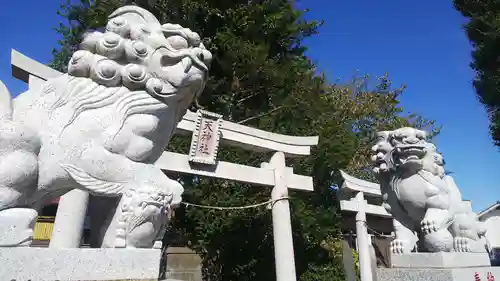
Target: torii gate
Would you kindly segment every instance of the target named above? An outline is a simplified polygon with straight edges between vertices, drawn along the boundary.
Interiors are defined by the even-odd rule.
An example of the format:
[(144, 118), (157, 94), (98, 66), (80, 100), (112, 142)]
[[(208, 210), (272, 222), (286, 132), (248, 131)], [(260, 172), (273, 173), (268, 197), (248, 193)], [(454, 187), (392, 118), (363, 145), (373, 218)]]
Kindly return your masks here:
[[(289, 204), (288, 200), (279, 200), (288, 198), (288, 189), (313, 191), (313, 182), (311, 177), (294, 174), (292, 167), (286, 167), (285, 157), (309, 156), (311, 147), (318, 144), (318, 137), (300, 137), (277, 134), (222, 120), (218, 120), (220, 124), (220, 139), (223, 144), (231, 145), (258, 152), (275, 151), (269, 163), (262, 163), (261, 167), (254, 167), (221, 161), (214, 162), (206, 168), (192, 166), (191, 161), (193, 156), (170, 152), (164, 152), (155, 165), (165, 171), (211, 177), (252, 184), (260, 186), (273, 187), (271, 194), (271, 199), (276, 201), (272, 204), (272, 211), (276, 274), (277, 281), (292, 281), (296, 279), (291, 222)], [(89, 193), (79, 190), (73, 190), (61, 197), (55, 221), (53, 235), (49, 247), (70, 248), (79, 248), (82, 233), (84, 217), (88, 202)], [(17, 78), (29, 84), (30, 89), (38, 87), (48, 79), (63, 75), (61, 73), (25, 56), (13, 49), (11, 55), (12, 75)], [(176, 128), (178, 133), (197, 133), (200, 118), (199, 114), (188, 111)], [(207, 113), (213, 117), (218, 115)], [(217, 151), (218, 139), (215, 145)]]
[(381, 198), (381, 192), (379, 184), (370, 182), (351, 176), (344, 171), (340, 171), (344, 181), (340, 189), (342, 191), (341, 196), (339, 196), (340, 207), (341, 211), (355, 212), (356, 216), (356, 236), (359, 264), (361, 281), (370, 281), (374, 280), (375, 275), (372, 269), (372, 264), (370, 256), (370, 246), (371, 242), (367, 229), (367, 219), (366, 215), (369, 214), (385, 218), (393, 218), (381, 205), (370, 204), (366, 199), (366, 197), (370, 197)]

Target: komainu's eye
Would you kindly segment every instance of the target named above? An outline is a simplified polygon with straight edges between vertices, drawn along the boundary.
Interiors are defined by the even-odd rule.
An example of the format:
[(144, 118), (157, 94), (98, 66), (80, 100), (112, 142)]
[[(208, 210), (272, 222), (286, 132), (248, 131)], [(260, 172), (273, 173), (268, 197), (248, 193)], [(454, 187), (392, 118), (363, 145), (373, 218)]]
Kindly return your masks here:
[(177, 35), (175, 35), (168, 37), (167, 40), (171, 46), (173, 48), (177, 50), (185, 49), (189, 47), (189, 45), (186, 39), (182, 37)]

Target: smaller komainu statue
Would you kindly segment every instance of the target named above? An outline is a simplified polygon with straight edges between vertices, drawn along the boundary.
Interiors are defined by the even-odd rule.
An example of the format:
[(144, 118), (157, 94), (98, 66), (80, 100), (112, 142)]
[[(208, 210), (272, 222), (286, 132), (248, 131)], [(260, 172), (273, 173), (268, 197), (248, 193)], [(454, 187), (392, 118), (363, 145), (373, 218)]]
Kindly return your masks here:
[(372, 159), (375, 165), (373, 169), (379, 180), (385, 209), (393, 215), (394, 221), (395, 239), (391, 243), (391, 249), (393, 253), (398, 254), (411, 252), (416, 246), (418, 240), (422, 249), (432, 252), (483, 252), (487, 251), (486, 240), (484, 236), (486, 231), (479, 222), (467, 203), (462, 201), (461, 194), (453, 179), (445, 173), (443, 157), (432, 143), (428, 142), (426, 132), (412, 128), (406, 127), (391, 131), (383, 131), (378, 134), (379, 140), (372, 149), (374, 153)]
[(68, 74), (46, 81), (40, 88), (31, 89), (12, 100), (7, 90), (0, 86), (0, 246), (20, 246), (29, 245), (33, 226), (38, 210), (48, 201), (73, 189), (81, 189), (94, 195), (118, 198), (118, 207), (113, 209), (112, 220), (104, 231), (101, 247), (152, 247), (155, 239), (162, 232), (171, 206), (180, 203), (183, 188), (177, 181), (169, 179), (154, 163), (161, 155), (169, 142), (179, 122), (194, 98), (202, 92), (208, 75), (211, 53), (205, 49), (197, 33), (175, 24), (160, 24), (152, 14), (138, 6), (123, 6), (111, 14), (104, 33), (96, 31), (86, 34), (78, 50), (72, 55), (68, 68)]

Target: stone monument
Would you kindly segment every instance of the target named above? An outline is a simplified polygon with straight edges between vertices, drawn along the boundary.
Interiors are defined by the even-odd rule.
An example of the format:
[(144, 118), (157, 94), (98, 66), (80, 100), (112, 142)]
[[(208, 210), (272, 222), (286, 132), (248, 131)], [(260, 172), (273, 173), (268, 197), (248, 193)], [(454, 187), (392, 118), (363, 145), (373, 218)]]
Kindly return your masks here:
[(443, 157), (432, 143), (428, 142), (426, 132), (412, 128), (406, 127), (391, 131), (380, 132), (378, 141), (373, 148), (374, 171), (380, 183), (380, 188), (384, 209), (393, 216), (395, 238), (391, 243), (391, 269), (378, 269), (378, 280), (473, 280), (475, 274), (486, 276), (490, 274), (500, 274), (500, 271), (490, 267), (487, 242), (484, 235), (486, 231), (471, 209), (469, 204), (462, 200), (461, 194), (452, 177), (445, 173)]
[[(0, 274), (2, 280), (104, 280), (131, 279), (152, 280), (157, 278), (161, 244), (160, 240), (171, 208), (180, 203), (183, 187), (176, 181), (170, 179), (154, 164), (162, 154), (184, 114), (194, 98), (202, 92), (208, 75), (211, 53), (205, 49), (197, 33), (175, 24), (161, 24), (150, 12), (135, 6), (124, 6), (112, 13), (104, 32), (95, 31), (86, 34), (78, 50), (71, 57), (67, 74), (47, 80), (39, 88), (31, 89), (12, 100), (9, 92), (0, 82), (0, 94), (0, 259), (2, 263)], [(34, 224), (39, 210), (45, 202), (75, 189), (87, 192), (95, 196), (117, 198), (117, 206), (105, 206), (100, 216), (110, 218), (99, 228), (101, 249), (44, 249), (28, 248), (31, 242)]]

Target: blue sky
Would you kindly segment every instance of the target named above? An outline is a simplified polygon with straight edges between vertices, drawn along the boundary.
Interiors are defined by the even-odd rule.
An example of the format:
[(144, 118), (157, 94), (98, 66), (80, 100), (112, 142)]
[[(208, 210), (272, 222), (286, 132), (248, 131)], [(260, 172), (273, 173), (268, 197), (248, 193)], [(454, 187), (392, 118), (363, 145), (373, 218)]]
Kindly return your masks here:
[[(475, 211), (481, 210), (500, 199), (500, 152), (493, 146), (488, 133), (488, 121), (485, 111), (476, 98), (471, 83), (474, 74), (468, 67), (470, 60), (470, 45), (461, 27), (465, 20), (454, 10), (450, 1), (440, 0), (407, 1), (393, 0), (378, 1), (366, 0), (341, 0), (337, 1), (303, 0), (298, 3), (298, 7), (311, 9), (306, 18), (326, 20), (318, 36), (306, 40), (308, 55), (318, 63), (318, 69), (325, 72), (330, 79), (349, 80), (356, 71), (380, 76), (387, 72), (395, 85), (406, 84), (407, 89), (402, 99), (402, 104), (406, 111), (418, 113), (428, 118), (437, 120), (444, 127), (436, 142), (447, 162), (447, 169), (454, 172), (454, 177), (465, 198), (471, 200)], [(24, 0), (6, 2), (0, 10), (0, 26), (4, 26), (0, 43), (0, 78), (15, 95), (27, 88), (25, 84), (12, 78), (10, 64), (10, 50), (13, 48), (32, 58), (44, 63), (50, 62), (52, 48), (57, 45), (58, 36), (53, 29), (62, 19), (55, 14), (61, 0)]]

